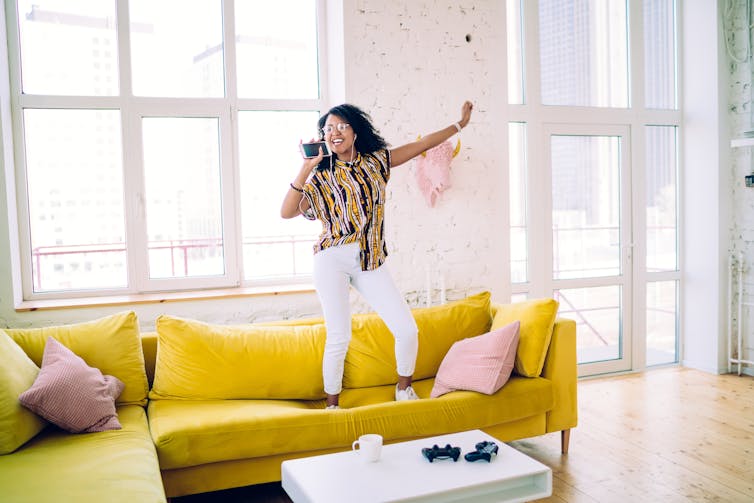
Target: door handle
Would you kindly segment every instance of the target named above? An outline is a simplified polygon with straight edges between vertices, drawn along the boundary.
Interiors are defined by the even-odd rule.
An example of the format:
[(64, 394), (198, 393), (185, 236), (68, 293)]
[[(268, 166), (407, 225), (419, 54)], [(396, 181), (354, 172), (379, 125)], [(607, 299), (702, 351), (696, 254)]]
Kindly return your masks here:
[(634, 243), (627, 243), (623, 245), (622, 246), (626, 254), (626, 260), (631, 262), (633, 254)]

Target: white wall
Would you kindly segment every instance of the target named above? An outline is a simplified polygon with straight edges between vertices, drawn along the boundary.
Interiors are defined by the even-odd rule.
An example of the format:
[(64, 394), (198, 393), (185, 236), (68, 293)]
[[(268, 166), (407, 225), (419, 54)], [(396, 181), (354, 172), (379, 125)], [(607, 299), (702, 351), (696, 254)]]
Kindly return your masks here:
[(684, 332), (683, 364), (716, 373), (726, 367), (724, 336), (727, 322), (727, 300), (726, 261), (728, 241), (729, 201), (729, 180), (727, 159), (730, 151), (725, 102), (727, 76), (724, 72), (725, 60), (724, 46), (719, 23), (709, 23), (710, 19), (720, 19), (716, 2), (692, 1), (684, 4), (683, 19), (684, 30), (681, 38), (683, 80), (682, 107), (684, 111), (683, 133), (682, 178), (683, 193), (682, 202), (683, 238), (682, 324)]
[[(442, 273), (451, 300), (488, 288), (499, 301), (508, 299), (507, 187), (505, 183), (507, 127), (502, 100), (506, 98), (505, 75), (504, 2), (450, 1), (349, 0), (329, 3), (330, 8), (343, 6), (342, 18), (345, 28), (343, 61), (346, 99), (370, 112), (383, 135), (395, 146), (459, 120), (462, 101), (469, 99), (476, 104), (472, 122), (461, 134), (462, 150), (452, 165), (452, 186), (433, 210), (427, 207), (415, 185), (411, 163), (397, 169), (391, 179), (386, 232), (390, 255), (388, 262), (402, 291), (413, 305), (423, 304), (427, 266), (431, 267), (436, 289)], [(143, 329), (153, 329), (155, 317), (162, 313), (195, 318), (211, 322), (239, 322), (319, 315), (319, 304), (314, 293), (155, 304), (128, 304), (114, 307), (15, 312), (11, 284), (11, 241), (7, 218), (0, 219), (0, 326), (36, 326), (83, 321), (130, 308), (137, 312)], [(0, 206), (4, 218), (8, 207), (6, 180), (0, 180)], [(354, 310), (368, 309), (353, 295)], [(8, 104), (0, 101), (0, 113), (8, 113)], [(333, 82), (327, 87), (336, 95), (339, 87)], [(4, 144), (6, 160), (9, 145)]]

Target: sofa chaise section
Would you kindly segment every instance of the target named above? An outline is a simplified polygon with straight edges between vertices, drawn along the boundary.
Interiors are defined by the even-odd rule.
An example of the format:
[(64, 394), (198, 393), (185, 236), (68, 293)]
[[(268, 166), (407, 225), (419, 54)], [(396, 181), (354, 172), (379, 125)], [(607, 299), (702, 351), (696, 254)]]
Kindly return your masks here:
[(0, 501), (16, 503), (25, 502), (34, 503), (74, 501), (78, 503), (92, 503), (105, 501), (115, 503), (154, 503), (166, 501), (162, 483), (157, 455), (151, 437), (144, 407), (136, 405), (118, 406), (118, 414), (122, 429), (95, 433), (72, 434), (53, 427), (49, 427), (11, 454), (0, 457)]
[[(137, 317), (133, 312), (124, 312), (83, 323), (53, 327), (1, 330), (3, 365), (0, 399), (0, 431), (3, 447), (0, 457), (0, 501), (11, 503), (77, 502), (156, 503), (166, 501), (156, 450), (150, 434), (146, 411), (148, 384)], [(21, 406), (21, 394), (39, 382), (42, 400), (37, 414)], [(99, 385), (105, 375), (117, 378), (123, 385), (119, 395), (107, 393)], [(103, 427), (101, 400), (110, 400), (105, 417), (109, 424)], [(65, 349), (58, 360), (47, 355), (48, 348)], [(84, 422), (80, 428), (67, 420), (76, 417)], [(118, 417), (113, 425), (111, 413)], [(94, 430), (88, 433), (70, 432)]]

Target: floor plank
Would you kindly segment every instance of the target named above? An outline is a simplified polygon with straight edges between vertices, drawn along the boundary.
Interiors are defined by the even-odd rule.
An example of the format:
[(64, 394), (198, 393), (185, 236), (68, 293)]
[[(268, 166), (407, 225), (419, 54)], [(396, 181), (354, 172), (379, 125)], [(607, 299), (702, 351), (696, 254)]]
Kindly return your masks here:
[[(731, 374), (719, 376), (681, 367), (672, 367), (635, 374), (579, 380), (579, 426), (572, 430), (569, 455), (560, 455), (560, 435), (556, 433), (510, 443), (513, 447), (549, 466), (553, 471), (553, 495), (538, 502), (560, 503), (633, 502), (642, 501), (751, 503), (754, 499), (754, 377)], [(172, 499), (173, 503), (203, 503), (219, 501), (231, 503), (291, 503), (279, 483), (274, 483)]]

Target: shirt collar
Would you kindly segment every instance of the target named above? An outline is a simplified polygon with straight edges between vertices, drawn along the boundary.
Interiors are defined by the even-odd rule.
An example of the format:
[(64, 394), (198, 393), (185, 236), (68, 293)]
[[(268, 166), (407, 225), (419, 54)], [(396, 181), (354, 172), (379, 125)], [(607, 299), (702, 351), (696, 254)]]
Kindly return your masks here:
[(361, 159), (362, 157), (360, 152), (357, 152), (357, 155), (355, 157), (353, 161), (343, 161), (339, 159), (336, 157), (335, 161), (335, 165), (336, 167), (347, 168), (361, 163)]

